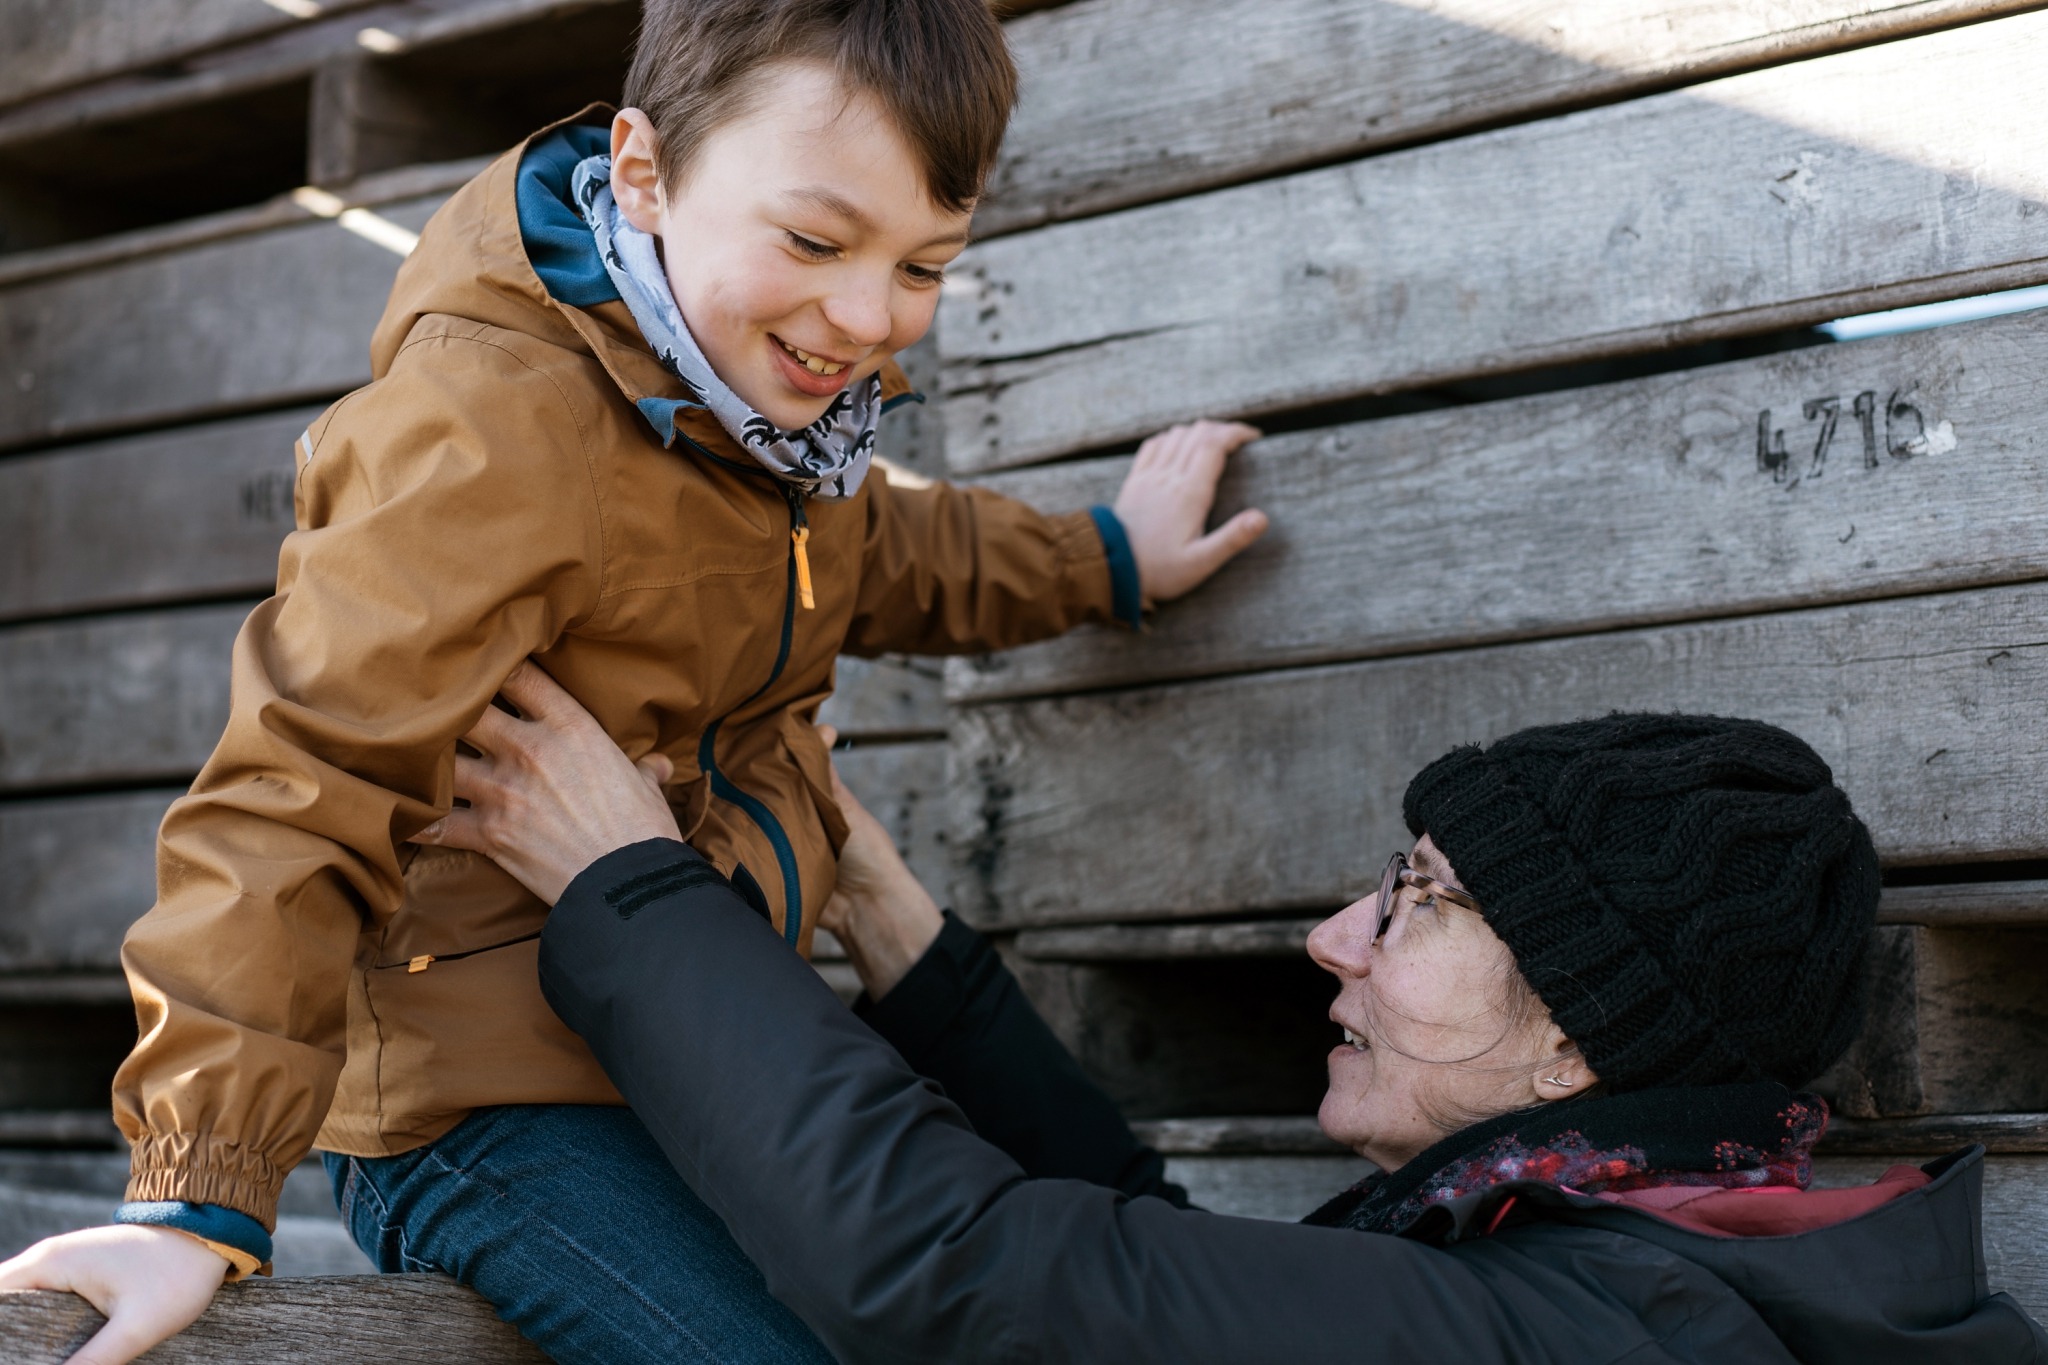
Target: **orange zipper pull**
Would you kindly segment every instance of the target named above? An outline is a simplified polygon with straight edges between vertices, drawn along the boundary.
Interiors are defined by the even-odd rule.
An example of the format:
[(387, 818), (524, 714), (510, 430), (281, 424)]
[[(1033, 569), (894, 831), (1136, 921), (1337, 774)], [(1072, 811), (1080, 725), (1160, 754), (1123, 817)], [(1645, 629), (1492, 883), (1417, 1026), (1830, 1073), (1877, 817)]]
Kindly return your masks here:
[(421, 954), (410, 959), (407, 966), (408, 975), (424, 972), (435, 959), (434, 955), (428, 954)]
[(799, 600), (804, 609), (815, 609), (815, 600), (810, 567), (806, 547), (811, 531), (806, 524), (792, 528)]

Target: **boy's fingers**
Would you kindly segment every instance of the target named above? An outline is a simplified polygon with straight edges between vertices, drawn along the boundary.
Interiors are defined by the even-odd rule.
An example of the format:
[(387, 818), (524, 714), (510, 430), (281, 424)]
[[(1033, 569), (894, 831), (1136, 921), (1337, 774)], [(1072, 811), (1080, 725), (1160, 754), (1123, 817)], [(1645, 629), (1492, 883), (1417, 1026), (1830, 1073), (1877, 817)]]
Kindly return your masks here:
[(153, 1336), (146, 1327), (135, 1323), (133, 1313), (117, 1311), (114, 1316), (67, 1361), (65, 1365), (125, 1365), (171, 1333)]
[(1214, 531), (1188, 546), (1188, 554), (1205, 578), (1217, 571), (1224, 564), (1255, 542), (1268, 528), (1269, 520), (1263, 512), (1253, 509), (1238, 513)]

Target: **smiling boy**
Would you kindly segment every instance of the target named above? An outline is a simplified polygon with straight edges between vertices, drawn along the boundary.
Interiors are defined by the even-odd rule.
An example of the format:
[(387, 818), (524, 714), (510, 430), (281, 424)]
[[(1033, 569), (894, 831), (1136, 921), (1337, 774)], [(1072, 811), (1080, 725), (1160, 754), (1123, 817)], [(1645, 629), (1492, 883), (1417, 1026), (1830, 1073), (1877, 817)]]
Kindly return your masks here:
[(75, 1287), (112, 1319), (81, 1360), (122, 1362), (193, 1319), (222, 1279), (265, 1263), (283, 1175), (318, 1145), (355, 1236), (384, 1270), (438, 1269), (474, 1285), (558, 1361), (825, 1359), (653, 1146), (585, 1047), (546, 1007), (536, 981), (536, 941), (549, 909), (481, 856), (432, 845), (450, 805), (457, 746), (516, 663), (533, 657), (632, 755), (671, 775), (664, 789), (686, 839), (805, 952), (846, 832), (814, 721), (839, 655), (1008, 648), (1095, 619), (1137, 623), (1143, 604), (1185, 593), (1262, 531), (1257, 512), (1202, 533), (1224, 458), (1252, 429), (1204, 422), (1148, 441), (1114, 507), (1050, 517), (984, 490), (894, 487), (871, 466), (883, 411), (908, 395), (890, 357), (923, 336), (1013, 105), (1015, 72), (983, 0), (669, 0), (648, 5), (622, 111), (586, 111), (501, 158), (444, 205), (401, 270), (372, 345), (374, 381), (324, 412), (298, 443), (297, 529), (282, 549), (277, 594), (253, 611), (235, 647), (232, 717), (213, 759), (164, 821), (157, 902), (124, 947), (142, 1038), (115, 1081), (116, 1116), (134, 1151), (121, 1225), (53, 1239), (0, 1269), (0, 1287)]

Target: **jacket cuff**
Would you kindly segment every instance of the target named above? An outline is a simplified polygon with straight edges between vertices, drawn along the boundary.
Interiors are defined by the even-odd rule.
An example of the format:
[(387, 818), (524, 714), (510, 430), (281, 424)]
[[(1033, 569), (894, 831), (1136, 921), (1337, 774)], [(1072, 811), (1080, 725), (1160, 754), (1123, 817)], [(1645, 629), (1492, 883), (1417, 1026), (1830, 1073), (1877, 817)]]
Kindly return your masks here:
[(129, 1201), (118, 1207), (113, 1218), (117, 1224), (165, 1227), (188, 1234), (223, 1256), (232, 1266), (231, 1280), (267, 1269), (273, 1258), (273, 1240), (263, 1225), (242, 1212), (221, 1206), (180, 1201)]
[(863, 992), (854, 1005), (854, 1012), (893, 1046), (915, 1070), (920, 1070), (937, 1044), (951, 1031), (971, 993), (971, 974), (983, 955), (992, 952), (984, 938), (949, 910), (944, 912), (941, 932), (910, 970), (878, 1001)]
[(653, 902), (680, 890), (712, 882), (731, 886), (717, 868), (685, 843), (669, 838), (653, 838), (628, 845), (601, 856), (571, 880), (556, 903), (596, 901), (621, 918), (628, 921)]
[(1110, 572), (1113, 615), (1117, 621), (1136, 630), (1143, 625), (1142, 585), (1137, 565), (1123, 524), (1110, 507), (1095, 505), (1088, 511), (1101, 537)]
[(177, 1132), (144, 1135), (132, 1142), (131, 1173), (125, 1196), (130, 1204), (184, 1203), (219, 1206), (245, 1215), (263, 1229), (275, 1226), (276, 1208), (286, 1171), (265, 1154), (236, 1142), (208, 1134)]

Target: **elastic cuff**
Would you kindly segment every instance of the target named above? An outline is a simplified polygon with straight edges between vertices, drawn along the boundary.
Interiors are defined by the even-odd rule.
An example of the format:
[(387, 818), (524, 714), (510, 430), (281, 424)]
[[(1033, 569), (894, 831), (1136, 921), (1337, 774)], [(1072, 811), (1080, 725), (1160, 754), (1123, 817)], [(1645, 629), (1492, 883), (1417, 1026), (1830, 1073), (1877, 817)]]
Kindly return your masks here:
[(131, 1134), (131, 1175), (123, 1198), (137, 1204), (174, 1202), (218, 1206), (238, 1211), (265, 1227), (273, 1226), (277, 1202), (289, 1165), (280, 1165), (264, 1152), (212, 1133), (175, 1132)]
[(272, 1237), (258, 1221), (236, 1210), (217, 1205), (172, 1201), (130, 1201), (118, 1207), (113, 1220), (118, 1224), (166, 1227), (195, 1237), (226, 1258), (233, 1267), (233, 1279), (265, 1269), (273, 1259)]
[(1112, 593), (1112, 608), (1115, 619), (1134, 630), (1143, 625), (1142, 586), (1138, 569), (1126, 532), (1120, 520), (1108, 506), (1096, 505), (1088, 510), (1101, 537), (1110, 572)]
[(855, 1003), (854, 1012), (887, 1041), (914, 1067), (949, 1032), (968, 998), (970, 972), (980, 954), (989, 951), (985, 939), (948, 910), (940, 934), (907, 973), (878, 1001), (863, 993)]

